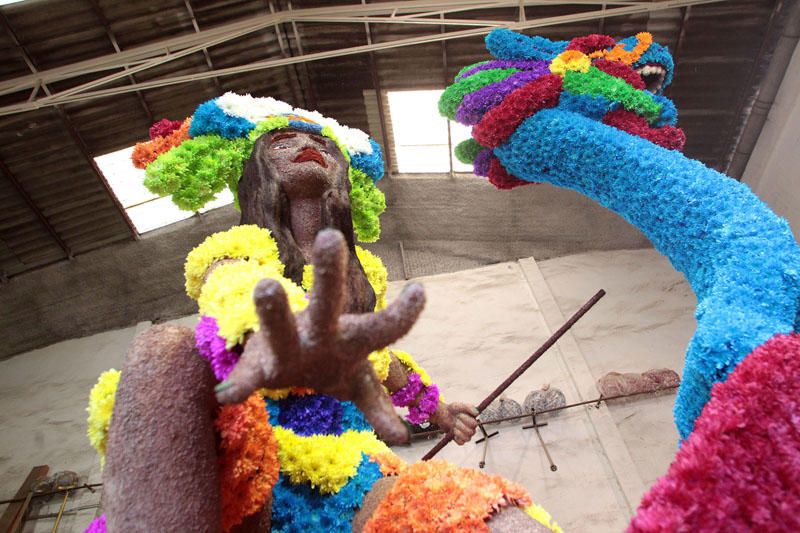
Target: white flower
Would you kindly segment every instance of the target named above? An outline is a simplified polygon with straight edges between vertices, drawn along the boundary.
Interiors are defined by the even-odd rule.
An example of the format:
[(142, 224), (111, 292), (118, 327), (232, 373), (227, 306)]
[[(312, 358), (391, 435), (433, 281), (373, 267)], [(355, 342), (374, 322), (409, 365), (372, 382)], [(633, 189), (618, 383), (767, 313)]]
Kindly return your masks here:
[(285, 102), (269, 97), (254, 97), (249, 94), (241, 95), (231, 92), (229, 92), (216, 99), (217, 104), (223, 111), (227, 115), (243, 118), (255, 124), (260, 122), (271, 116), (285, 114), (292, 112), (292, 106)]
[(368, 135), (361, 130), (341, 125), (335, 119), (327, 117), (316, 111), (312, 111), (300, 108), (294, 108), (288, 103), (269, 97), (254, 97), (249, 94), (241, 95), (232, 92), (228, 92), (216, 99), (216, 103), (226, 115), (243, 118), (253, 123), (257, 124), (271, 116), (278, 115), (294, 114), (312, 121), (323, 127), (329, 127), (337, 138), (345, 145), (351, 156), (357, 153), (371, 154), (372, 150)]

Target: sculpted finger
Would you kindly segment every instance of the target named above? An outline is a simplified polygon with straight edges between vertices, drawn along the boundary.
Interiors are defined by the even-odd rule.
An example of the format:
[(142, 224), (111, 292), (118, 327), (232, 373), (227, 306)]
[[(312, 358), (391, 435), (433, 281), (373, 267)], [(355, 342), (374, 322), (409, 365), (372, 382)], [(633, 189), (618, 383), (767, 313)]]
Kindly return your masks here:
[(331, 335), (335, 330), (340, 316), (344, 308), (346, 296), (345, 278), (346, 274), (346, 251), (344, 239), (341, 233), (335, 230), (327, 229), (320, 232), (315, 239), (312, 255), (312, 261), (314, 269), (314, 282), (308, 310), (312, 334)]
[(462, 423), (465, 427), (474, 432), (478, 425), (477, 420), (469, 415), (463, 413), (458, 415), (458, 419), (460, 423)]
[(376, 313), (367, 313), (359, 315), (348, 315), (342, 318), (342, 335), (344, 342), (358, 342), (367, 353), (387, 346), (407, 333), (417, 320), (425, 304), (425, 294), (421, 285), (413, 283), (406, 286), (398, 298), (384, 310)]
[(463, 445), (464, 444), (470, 440), (470, 436), (468, 436), (461, 431), (457, 430), (454, 430), (453, 434), (453, 438), (455, 442), (459, 445)]
[[(215, 388), (215, 392), (217, 400), (220, 404), (238, 403), (243, 401), (255, 390), (266, 385), (263, 372), (258, 356), (252, 351), (245, 350), (238, 362), (225, 381), (218, 384)], [(253, 337), (250, 342), (255, 341), (257, 337)]]
[(353, 381), (353, 401), (374, 429), (380, 439), (390, 445), (409, 443), (411, 434), (396, 413), (392, 404), (375, 373), (371, 363), (365, 361), (354, 374)]
[(279, 362), (293, 360), (299, 352), (299, 340), (295, 318), (288, 301), (287, 295), (279, 282), (272, 279), (264, 279), (257, 284), (253, 293), (257, 313), (263, 333), (266, 337), (275, 355)]

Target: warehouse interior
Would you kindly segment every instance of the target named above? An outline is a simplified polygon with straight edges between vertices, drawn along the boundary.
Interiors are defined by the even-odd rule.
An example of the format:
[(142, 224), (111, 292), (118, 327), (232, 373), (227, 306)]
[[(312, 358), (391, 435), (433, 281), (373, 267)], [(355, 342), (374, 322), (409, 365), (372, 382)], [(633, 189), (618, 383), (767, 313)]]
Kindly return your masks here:
[[(384, 259), (393, 296), (411, 279), (424, 283), (429, 304), (418, 325), (397, 345), (414, 352), (449, 397), (475, 404), (600, 288), (607, 297), (506, 394), (521, 403), (527, 393), (545, 385), (559, 388), (571, 403), (597, 398), (597, 380), (606, 373), (668, 368), (680, 374), (686, 345), (694, 330), (695, 298), (688, 284), (633, 225), (576, 192), (542, 184), (504, 192), (459, 166), (452, 154), (457, 131), (440, 118), (443, 137), (421, 146), (404, 140), (398, 123), (436, 115), (435, 106), (401, 110), (393, 102), (405, 92), (442, 91), (463, 66), (487, 59), (483, 37), (498, 26), (558, 40), (596, 32), (622, 38), (645, 30), (670, 49), (675, 61), (675, 79), (665, 94), (675, 102), (686, 138), (685, 155), (748, 185), (768, 206), (800, 232), (800, 190), (794, 184), (800, 164), (800, 5), (794, 0), (507, 0), (314, 1), (294, 0), (183, 0), (124, 2), (109, 0), (26, 0), (0, 6), (0, 330), (7, 342), (0, 348), (0, 498), (11, 498), (34, 466), (48, 464), (51, 472), (73, 470), (87, 484), (100, 483), (101, 468), (85, 436), (85, 407), (89, 389), (104, 369), (120, 367), (133, 336), (155, 323), (196, 323), (196, 305), (184, 292), (183, 263), (187, 253), (208, 235), (239, 223), (239, 215), (229, 198), (208, 211), (176, 215), (163, 197), (117, 189), (129, 176), (125, 157), (107, 158), (147, 139), (149, 125), (163, 118), (182, 120), (203, 102), (229, 91), (270, 97), (322, 113), (371, 134), (385, 151), (386, 175), (377, 185), (387, 197), (380, 241), (364, 246)], [(450, 446), (441, 456), (464, 466), (479, 466), (524, 484), (567, 531), (622, 531), (647, 488), (663, 474), (676, 452), (678, 437), (672, 421), (673, 392), (587, 405), (550, 417), (541, 432), (506, 423), (488, 445)], [(101, 491), (77, 491), (66, 506), (73, 511), (58, 518), (59, 497), (41, 503), (23, 531), (82, 531), (98, 511)], [(420, 458), (434, 441), (420, 440), (397, 452), (408, 461)]]

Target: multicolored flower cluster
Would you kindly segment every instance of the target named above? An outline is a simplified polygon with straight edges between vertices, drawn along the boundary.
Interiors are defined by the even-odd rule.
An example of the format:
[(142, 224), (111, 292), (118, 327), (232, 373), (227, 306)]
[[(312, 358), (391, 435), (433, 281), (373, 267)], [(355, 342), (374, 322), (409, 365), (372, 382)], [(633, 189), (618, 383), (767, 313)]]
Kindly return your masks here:
[[(592, 35), (559, 42), (516, 34), (507, 30), (496, 30), (486, 37), (487, 46), (496, 59), (469, 66), (459, 72), (454, 83), (446, 89), (439, 102), (440, 113), (467, 125), (473, 125), (473, 139), (457, 148), (460, 160), (474, 165), (475, 175), (487, 176), (497, 188), (510, 189), (530, 182), (514, 175), (497, 159), (494, 149), (506, 142), (524, 120), (544, 109), (557, 108), (591, 117), (670, 149), (681, 150), (685, 141), (682, 131), (675, 127), (674, 105), (659, 94), (672, 78), (672, 60), (665, 48), (653, 42), (650, 33), (642, 33), (618, 43), (607, 35)], [(661, 72), (664, 78), (651, 93), (647, 90), (641, 72)], [(619, 114), (627, 110), (632, 116)]]
[(383, 177), (384, 163), (379, 145), (360, 130), (349, 128), (316, 112), (301, 109), (271, 98), (257, 98), (230, 92), (199, 105), (192, 117), (186, 119), (178, 129), (174, 129), (174, 121), (162, 120), (151, 128), (152, 141), (136, 145), (132, 158), (135, 166), (146, 169), (145, 187), (158, 195), (171, 195), (173, 202), (182, 209), (196, 211), (209, 202), (227, 186), (236, 195), (239, 180), (254, 143), (259, 136), (277, 129), (292, 129), (321, 135), (334, 140), (349, 163), (349, 179), (351, 183), (351, 205), (355, 233), (361, 242), (374, 242), (380, 235), (379, 216), (385, 208), (385, 197), (374, 184)]
[(87, 427), (87, 435), (92, 446), (97, 451), (102, 466), (105, 461), (106, 445), (109, 427), (115, 403), (116, 392), (121, 374), (119, 370), (111, 369), (100, 374), (98, 380), (91, 390), (89, 395)]
[(187, 119), (182, 122), (164, 119), (156, 123), (150, 128), (150, 141), (136, 144), (131, 156), (134, 167), (144, 169), (161, 155), (179, 146), (185, 141), (189, 139), (189, 131), (191, 124), (191, 119)]
[(356, 474), (335, 494), (322, 494), (306, 483), (294, 484), (283, 474), (273, 491), (273, 503), (272, 526), (273, 531), (285, 533), (323, 531), (328, 532), (351, 531), (353, 516), (361, 506), (364, 496), (381, 476), (381, 471), (378, 465), (362, 454)]
[[(526, 182), (544, 181), (581, 192), (622, 216), (644, 232), (688, 279), (698, 296), (698, 330), (688, 350), (684, 374), (675, 409), (676, 423), (683, 438), (689, 435), (714, 383), (723, 380), (749, 352), (775, 334), (794, 330), (800, 289), (800, 251), (786, 222), (779, 219), (743, 185), (671, 149), (683, 144), (683, 133), (675, 127), (676, 113), (673, 104), (663, 96), (644, 91), (609, 73), (608, 61), (617, 65), (617, 71), (638, 70), (658, 64), (664, 72), (661, 90), (672, 76), (672, 61), (667, 51), (642, 34), (615, 44), (600, 38), (557, 43), (497, 29), (487, 36), (487, 46), (498, 61), (550, 61), (571, 48), (594, 57), (588, 72), (566, 69), (558, 104), (525, 117), (488, 155), (472, 146), (463, 151), (476, 154), (475, 166), (504, 168), (510, 177)], [(512, 98), (513, 92), (479, 121), (472, 132), (481, 131), (483, 121)], [(458, 80), (445, 94), (459, 86), (465, 80)]]

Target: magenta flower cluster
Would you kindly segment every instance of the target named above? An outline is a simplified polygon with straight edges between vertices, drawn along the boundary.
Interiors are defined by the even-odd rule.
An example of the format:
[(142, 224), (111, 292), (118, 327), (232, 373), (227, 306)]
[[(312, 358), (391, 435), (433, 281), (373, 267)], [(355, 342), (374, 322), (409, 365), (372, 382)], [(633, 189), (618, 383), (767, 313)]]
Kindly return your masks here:
[(105, 513), (93, 520), (87, 528), (84, 533), (107, 533), (107, 529)]
[[(398, 407), (409, 407), (409, 411), (406, 419), (413, 424), (419, 424), (429, 420), (432, 414), (436, 411), (439, 401), (439, 388), (435, 385), (425, 386), (422, 382), (420, 375), (415, 372), (408, 374), (408, 382), (391, 396), (393, 404)], [(423, 393), (421, 397), (419, 393)]]
[(225, 380), (233, 369), (238, 361), (239, 357), (238, 353), (227, 349), (225, 340), (218, 333), (218, 325), (214, 318), (207, 316), (202, 316), (195, 330), (195, 338), (196, 346), (200, 354), (209, 361), (216, 378), (221, 381)]
[(740, 363), (725, 382), (717, 383), (693, 431), (682, 445), (668, 472), (644, 497), (627, 532), (706, 531), (800, 531), (800, 395), (800, 334), (779, 334), (757, 348)]

